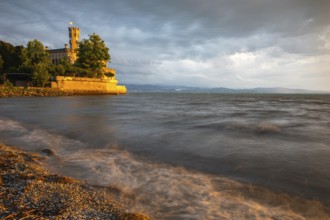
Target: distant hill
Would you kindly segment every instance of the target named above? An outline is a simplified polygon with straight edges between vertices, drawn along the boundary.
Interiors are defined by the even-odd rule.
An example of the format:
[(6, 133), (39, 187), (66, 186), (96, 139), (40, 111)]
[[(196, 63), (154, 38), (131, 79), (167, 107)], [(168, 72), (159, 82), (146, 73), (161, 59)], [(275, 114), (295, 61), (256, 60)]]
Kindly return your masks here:
[(299, 89), (291, 89), (279, 87), (273, 88), (264, 88), (242, 89), (233, 89), (221, 87), (211, 88), (190, 87), (184, 86), (174, 86), (152, 85), (129, 84), (126, 84), (127, 91), (132, 93), (137, 92), (151, 92), (180, 93), (256, 93), (279, 94), (330, 94), (330, 92)]

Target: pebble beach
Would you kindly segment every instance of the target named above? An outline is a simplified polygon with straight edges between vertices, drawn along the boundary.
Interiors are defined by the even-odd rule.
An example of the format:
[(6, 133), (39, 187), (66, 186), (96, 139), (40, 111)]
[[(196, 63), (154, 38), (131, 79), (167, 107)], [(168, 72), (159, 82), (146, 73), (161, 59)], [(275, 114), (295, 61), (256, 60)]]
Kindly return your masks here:
[(129, 207), (126, 207), (116, 201), (110, 192), (90, 185), (85, 182), (67, 177), (51, 174), (43, 165), (43, 157), (37, 154), (22, 151), (18, 149), (0, 144), (0, 219), (104, 219), (145, 220), (150, 219), (146, 215), (130, 211)]

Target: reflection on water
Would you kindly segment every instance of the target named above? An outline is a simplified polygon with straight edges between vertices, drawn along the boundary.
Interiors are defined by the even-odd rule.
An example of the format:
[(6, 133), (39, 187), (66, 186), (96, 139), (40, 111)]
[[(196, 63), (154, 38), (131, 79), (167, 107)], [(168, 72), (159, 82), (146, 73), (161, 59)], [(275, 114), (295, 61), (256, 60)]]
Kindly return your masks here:
[(132, 94), (127, 96), (77, 97), (0, 99), (0, 141), (23, 147), (28, 150), (39, 151), (46, 148), (54, 150), (55, 154), (49, 161), (56, 172), (87, 180), (97, 185), (118, 187), (123, 193), (121, 199), (132, 202), (137, 209), (144, 209), (158, 219), (231, 219), (235, 218), (258, 219), (272, 218), (285, 219), (302, 219), (302, 216), (318, 219), (330, 215), (328, 210), (320, 202), (307, 200), (278, 192), (283, 192), (306, 198), (318, 199), (327, 205), (330, 204), (330, 112), (330, 97), (313, 95), (229, 95), (207, 94)]

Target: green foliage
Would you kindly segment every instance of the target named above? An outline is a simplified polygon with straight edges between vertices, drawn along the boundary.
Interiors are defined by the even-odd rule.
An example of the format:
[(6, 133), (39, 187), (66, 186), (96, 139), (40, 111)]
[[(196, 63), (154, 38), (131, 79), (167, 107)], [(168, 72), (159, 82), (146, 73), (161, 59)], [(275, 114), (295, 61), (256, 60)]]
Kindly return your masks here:
[(66, 70), (70, 65), (71, 67), (70, 61), (68, 57), (67, 57), (60, 59), (59, 64), (59, 65), (63, 65)]
[(3, 60), (2, 72), (6, 72), (9, 68), (11, 66), (15, 66), (15, 50), (14, 46), (8, 43), (1, 41), (0, 42), (0, 54)]
[(32, 78), (36, 86), (39, 86), (44, 87), (46, 83), (47, 83), (50, 78), (50, 74), (48, 72), (48, 66), (42, 63), (37, 63), (39, 64), (35, 64), (33, 70), (32, 74)]
[(1, 53), (0, 55), (0, 71), (3, 69), (4, 61), (2, 58)]
[(72, 65), (70, 65), (66, 67), (65, 70), (65, 74), (66, 76), (70, 76), (74, 77), (78, 75), (79, 73), (80, 68), (77, 67)]
[(44, 87), (45, 85), (48, 81), (50, 77), (49, 70), (51, 71), (52, 69), (51, 60), (48, 53), (45, 50), (43, 44), (39, 41), (35, 39), (36, 40), (29, 41), (26, 48), (22, 50), (21, 56), (20, 57), (22, 61), (24, 61), (23, 65), (21, 65), (20, 69), (25, 71), (23, 72), (31, 73), (32, 79), (37, 87), (38, 86)]
[(29, 73), (35, 85), (44, 87), (50, 78), (50, 74), (54, 76), (59, 75), (87, 77), (94, 77), (113, 76), (113, 72), (107, 72), (106, 64), (111, 60), (109, 50), (99, 35), (93, 33), (88, 39), (84, 39), (79, 43), (78, 58), (75, 65), (71, 65), (68, 58), (67, 59), (63, 59), (56, 65), (52, 64), (48, 52), (44, 49), (44, 45), (36, 39), (28, 42), (26, 49), (22, 46), (14, 46), (7, 42), (0, 41), (0, 82), (4, 82), (5, 73), (14, 72)]
[(74, 76), (79, 75), (80, 71), (81, 73), (81, 68), (78, 67), (70, 64), (68, 58), (62, 58), (57, 65), (52, 65), (51, 69), (50, 67), (50, 72), (51, 72), (53, 76), (61, 75), (62, 76)]
[(104, 75), (108, 77), (113, 77), (115, 75), (111, 72), (105, 72)]
[(49, 54), (46, 52), (42, 43), (36, 39), (35, 40), (29, 41), (25, 50), (23, 50), (23, 59), (25, 60), (25, 64), (29, 66), (33, 66), (37, 64), (42, 64), (49, 65), (51, 64), (51, 60)]
[(4, 82), (4, 86), (9, 88), (13, 88), (13, 84), (9, 81), (7, 80)]
[(4, 59), (3, 61), (2, 57), (0, 53), (0, 81), (1, 83), (4, 79), (3, 73)]
[(1, 41), (0, 42), (0, 55), (2, 59), (3, 63), (1, 68), (0, 69), (0, 74), (2, 74), (9, 71), (10, 68), (15, 68), (17, 69), (23, 62), (24, 57), (22, 54), (23, 46), (17, 46), (15, 47), (9, 43), (8, 43)]
[(64, 66), (65, 65), (60, 64), (58, 65), (56, 65), (55, 69), (56, 75), (64, 75), (65, 74), (65, 70), (66, 70)]
[(29, 65), (21, 64), (23, 65), (21, 65), (18, 67), (13, 67), (9, 68), (9, 71), (7, 72), (16, 72), (27, 73), (31, 74), (33, 71), (34, 67)]
[(25, 52), (25, 48), (22, 46), (15, 46), (15, 50), (17, 62), (17, 65), (15, 66), (19, 67), (25, 63), (26, 63), (28, 58), (27, 57)]
[[(73, 76), (76, 74), (77, 74), (74, 66), (71, 65), (68, 57), (64, 58), (62, 58), (59, 62), (59, 64), (57, 65), (59, 69), (56, 70), (58, 71), (57, 75), (61, 75)], [(63, 71), (64, 68), (64, 73)]]
[(104, 42), (99, 36), (94, 33), (95, 34), (89, 35), (89, 39), (85, 39), (80, 42), (79, 45), (78, 54), (78, 58), (75, 65), (86, 70), (86, 75), (89, 77), (94, 77), (98, 76), (100, 77), (104, 75), (104, 68), (106, 67), (106, 63), (111, 60), (111, 58), (109, 52), (109, 48), (106, 47)]

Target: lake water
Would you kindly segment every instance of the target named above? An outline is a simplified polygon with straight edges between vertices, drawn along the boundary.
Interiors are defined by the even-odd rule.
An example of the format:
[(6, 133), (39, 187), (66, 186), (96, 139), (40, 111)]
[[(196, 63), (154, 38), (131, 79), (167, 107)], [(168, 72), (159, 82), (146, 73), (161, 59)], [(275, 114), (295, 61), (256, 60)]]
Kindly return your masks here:
[(148, 213), (156, 219), (261, 219), (269, 218), (298, 219), (324, 206), (330, 206), (330, 95), (297, 95), (225, 94), (137, 93), (120, 96), (41, 97), (0, 98), (0, 142), (16, 146), (29, 151), (40, 152), (44, 149), (50, 149), (55, 153), (47, 159), (50, 169), (57, 173), (85, 180), (95, 185), (120, 189), (118, 198), (136, 209)]

